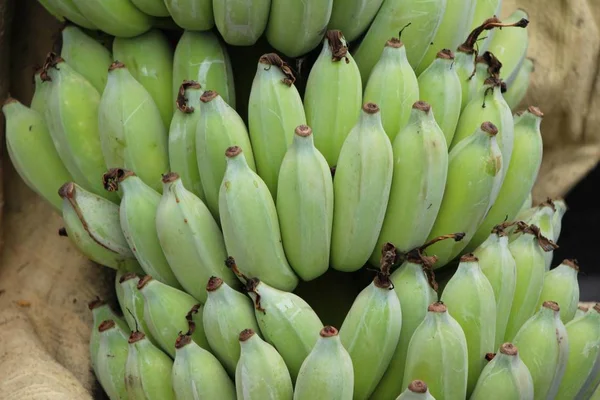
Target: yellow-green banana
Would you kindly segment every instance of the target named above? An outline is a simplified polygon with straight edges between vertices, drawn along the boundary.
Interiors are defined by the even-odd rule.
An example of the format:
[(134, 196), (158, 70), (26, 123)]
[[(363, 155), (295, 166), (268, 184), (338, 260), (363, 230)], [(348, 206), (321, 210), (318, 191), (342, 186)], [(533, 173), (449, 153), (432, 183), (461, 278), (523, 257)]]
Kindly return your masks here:
[(39, 3), (45, 8), (47, 12), (58, 20), (58, 21), (63, 22), (65, 21), (64, 17), (57, 6), (51, 1), (53, 0), (38, 0)]
[(97, 378), (108, 397), (115, 400), (128, 399), (125, 383), (125, 366), (128, 355), (128, 343), (129, 331), (125, 331), (112, 320), (104, 320), (98, 328), (99, 337), (98, 351), (96, 357), (96, 366), (95, 371)]
[(121, 289), (123, 293), (121, 302), (120, 303), (123, 314), (131, 331), (140, 331), (155, 345), (159, 345), (152, 335), (144, 317), (144, 302), (143, 295), (137, 287), (141, 278), (135, 273), (125, 273), (119, 280), (118, 285)]
[(215, 24), (213, 13), (213, 0), (163, 0), (172, 18), (178, 26), (186, 30), (199, 31), (207, 31), (213, 28)]
[(34, 77), (34, 81), (35, 87), (33, 95), (30, 104), (30, 108), (40, 114), (44, 117), (48, 102), (48, 97), (52, 86), (50, 82), (42, 79), (44, 68), (40, 68), (35, 72)]
[(216, 27), (226, 43), (235, 46), (252, 46), (261, 37), (267, 26), (271, 4), (271, 0), (213, 0), (213, 11)]
[(77, 25), (87, 29), (95, 30), (99, 28), (80, 11), (76, 5), (75, 0), (45, 0), (51, 8), (53, 8), (60, 15), (65, 19), (74, 23)]
[(130, 0), (138, 9), (151, 16), (158, 17), (167, 17), (170, 15), (166, 5), (163, 0)]
[(99, 298), (88, 303), (88, 308), (92, 313), (92, 320), (93, 320), (91, 333), (89, 342), (90, 360), (93, 371), (97, 371), (98, 350), (100, 345), (101, 332), (99, 328), (105, 320), (112, 320), (119, 328), (125, 332), (128, 332), (128, 327), (124, 319), (117, 315), (107, 303)]
[(378, 12), (384, 0), (334, 0), (331, 15), (328, 26), (329, 29), (334, 29), (341, 30), (348, 41), (352, 41), (358, 38), (368, 28)]
[(512, 110), (518, 107), (521, 102), (524, 98), (528, 90), (531, 76), (535, 69), (534, 62), (531, 58), (526, 58), (520, 67), (514, 80), (507, 87), (507, 91), (504, 93), (504, 97), (507, 103)]
[[(542, 235), (547, 238), (553, 241), (556, 239), (553, 231), (554, 223), (553, 225), (554, 215), (556, 212), (556, 208), (552, 199), (548, 199), (539, 205), (532, 214), (525, 222), (528, 224), (538, 226)], [(545, 270), (549, 272), (553, 257), (553, 250), (544, 252)]]
[(572, 260), (566, 259), (558, 266), (546, 272), (544, 279), (543, 286), (538, 305), (542, 305), (544, 301), (553, 301), (559, 304), (560, 308), (560, 316), (563, 323), (566, 324), (574, 318), (578, 306), (580, 291), (577, 276), (579, 271), (579, 267), (576, 260)]
[(150, 29), (153, 23), (153, 18), (141, 11), (129, 0), (71, 0), (80, 12), (99, 29), (111, 35), (119, 37), (133, 37), (141, 34)]
[[(508, 87), (514, 81), (520, 68), (524, 62), (529, 44), (529, 31), (526, 29), (504, 29), (496, 32), (489, 43), (487, 50), (494, 54), (502, 63), (502, 69), (500, 72), (500, 78), (504, 80)], [(529, 15), (524, 9), (517, 9), (505, 19), (505, 23), (514, 23), (522, 19), (529, 20)]]

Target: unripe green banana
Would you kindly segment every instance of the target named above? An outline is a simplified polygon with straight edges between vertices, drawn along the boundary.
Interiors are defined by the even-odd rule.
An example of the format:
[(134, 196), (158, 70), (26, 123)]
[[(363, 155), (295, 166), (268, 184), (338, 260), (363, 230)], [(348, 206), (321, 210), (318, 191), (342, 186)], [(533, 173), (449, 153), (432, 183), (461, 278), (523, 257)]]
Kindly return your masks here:
[(116, 314), (108, 304), (101, 299), (97, 298), (97, 299), (88, 303), (88, 307), (92, 314), (93, 323), (91, 331), (91, 335), (89, 343), (90, 359), (93, 370), (97, 372), (97, 361), (99, 352), (98, 352), (100, 344), (100, 333), (99, 328), (103, 321), (112, 320), (122, 331), (129, 332), (128, 326), (125, 320)]
[(60, 22), (64, 22), (65, 20), (58, 7), (51, 1), (53, 0), (38, 0), (39, 3), (45, 8), (48, 13), (54, 17)]
[(219, 277), (214, 276), (209, 279), (206, 289), (208, 296), (206, 303), (204, 304), (202, 321), (207, 340), (214, 354), (232, 377), (235, 375), (235, 369), (240, 357), (239, 332), (247, 327), (252, 329), (260, 335), (252, 301), (246, 296), (235, 290)]
[(235, 286), (239, 283), (233, 272), (226, 267), (223, 261), (227, 256), (224, 240), (218, 225), (208, 209), (201, 200), (183, 186), (182, 181), (176, 173), (170, 173), (163, 176), (164, 189), (163, 194), (157, 209), (156, 220), (156, 229), (162, 250), (178, 281), (186, 291), (202, 303), (206, 303), (207, 295), (204, 284), (213, 275), (219, 276), (229, 284)]
[(520, 356), (532, 375), (534, 390), (534, 399), (555, 399), (566, 368), (569, 351), (569, 339), (564, 325), (560, 319), (559, 304), (547, 300), (532, 317), (525, 322), (514, 339), (514, 343), (520, 350)]
[(66, 234), (74, 245), (87, 257), (97, 263), (120, 271), (143, 272), (121, 229), (119, 206), (99, 196), (89, 192), (72, 182), (67, 182), (57, 191), (62, 199), (62, 213)]
[(415, 69), (421, 61), (437, 31), (447, 6), (447, 0), (433, 0), (429, 1), (413, 0), (385, 0), (363, 39), (354, 54), (355, 59), (361, 73), (362, 81), (367, 82), (374, 67), (380, 58), (386, 42), (389, 38), (399, 35), (405, 45), (407, 58), (412, 68)]
[(130, 0), (138, 9), (151, 16), (158, 17), (170, 17), (169, 11), (166, 6), (164, 1), (160, 0)]
[(349, 400), (353, 399), (354, 375), (352, 360), (348, 352), (341, 343), (337, 329), (331, 326), (325, 326), (320, 332), (320, 336), (312, 350), (302, 364), (296, 381), (293, 400)]
[(51, 83), (42, 79), (44, 69), (40, 68), (35, 72), (34, 77), (34, 81), (35, 87), (33, 95), (31, 100), (30, 107), (33, 110), (39, 113), (43, 118), (45, 115), (45, 111), (47, 107), (48, 101), (48, 97), (52, 86)]
[(413, 380), (409, 385), (395, 400), (436, 400), (430, 393), (426, 383), (420, 380)]
[(533, 197), (531, 191), (527, 196), (520, 208), (517, 214), (517, 216), (528, 209), (532, 208), (533, 206)]
[(106, 47), (85, 33), (75, 25), (66, 25), (62, 31), (62, 46), (60, 56), (76, 71), (91, 83), (99, 93), (102, 93), (106, 85), (108, 73), (108, 68), (112, 62), (112, 57), (110, 52)]
[(141, 34), (150, 29), (153, 23), (153, 18), (141, 11), (129, 0), (71, 0), (86, 18), (101, 30), (111, 35), (119, 37), (133, 37)]
[(589, 311), (589, 307), (579, 305), (581, 306), (578, 306), (576, 311), (573, 320), (577, 319), (583, 316)]
[(568, 210), (568, 207), (564, 199), (560, 198), (552, 201), (555, 207), (555, 213), (553, 214), (553, 218), (552, 222), (553, 228), (552, 227), (554, 237), (552, 238), (556, 243), (560, 237), (561, 232), (562, 228), (562, 220), (565, 214)]
[(507, 88), (507, 90), (504, 94), (505, 99), (510, 108), (514, 110), (521, 102), (524, 98), (528, 90), (530, 82), (530, 78), (535, 69), (534, 62), (531, 58), (525, 58), (525, 59), (519, 69), (515, 78)]
[[(546, 201), (540, 204), (526, 221), (527, 224), (538, 226), (542, 235), (545, 237), (554, 241), (555, 236), (553, 230), (553, 222), (556, 209), (554, 203), (551, 199), (547, 199)], [(553, 255), (553, 250), (544, 253), (545, 266), (545, 270), (549, 271), (552, 263)]]
[(322, 49), (309, 74), (304, 97), (304, 105), (307, 123), (313, 130), (315, 137), (315, 145), (327, 160), (330, 167), (334, 167), (337, 163), (342, 146), (347, 136), (359, 119), (362, 100), (362, 84), (359, 70), (348, 50), (347, 44), (341, 32), (337, 30), (327, 32)]
[(152, 335), (144, 317), (144, 298), (137, 286), (141, 278), (135, 273), (126, 273), (119, 279), (118, 286), (123, 291), (121, 309), (127, 323), (131, 331), (139, 331), (145, 334), (146, 338), (151, 341), (154, 345), (159, 345)]
[(62, 16), (67, 20), (72, 22), (79, 26), (92, 30), (98, 29), (98, 27), (79, 11), (78, 7), (76, 7), (75, 0), (45, 0), (58, 14)]
[(168, 129), (174, 112), (173, 101), (170, 97), (173, 81), (173, 61), (174, 53), (168, 40), (164, 33), (157, 29), (153, 29), (143, 34), (132, 38), (115, 38), (112, 46), (114, 59), (124, 63), (131, 74), (149, 93), (158, 109), (166, 130)]
[(544, 114), (536, 107), (530, 106), (527, 111), (516, 116), (514, 127), (514, 147), (508, 168), (498, 195), (494, 203), (468, 245), (467, 249), (471, 250), (483, 243), (495, 225), (500, 224), (505, 221), (513, 221), (522, 205), (531, 191), (536, 181), (542, 161), (543, 147), (540, 125)]
[(116, 324), (114, 320), (105, 320), (98, 326), (99, 338), (98, 352), (96, 356), (96, 368), (95, 372), (98, 379), (107, 396), (112, 400), (127, 400), (128, 398), (125, 381), (125, 366), (128, 356), (129, 347), (128, 340), (129, 335)]
[(190, 335), (179, 334), (175, 344), (176, 350), (172, 373), (172, 382), (175, 395), (177, 399), (211, 399), (236, 400), (236, 395), (235, 385), (215, 356), (195, 343)]
[(217, 92), (208, 90), (204, 92), (200, 98), (200, 116), (197, 123), (195, 136), (196, 140), (196, 153), (197, 165), (203, 188), (207, 205), (215, 219), (219, 219), (219, 192), (227, 166), (226, 157), (222, 157), (226, 148), (236, 145), (242, 148), (249, 167), (252, 171), (256, 171), (253, 149), (249, 137), (248, 131), (244, 122), (237, 112), (230, 106), (225, 101)]
[(499, 350), (494, 357), (484, 368), (479, 377), (474, 391), (470, 398), (472, 400), (488, 400), (492, 399), (519, 400), (532, 400), (534, 397), (534, 389), (532, 377), (527, 367), (520, 358), (518, 348), (511, 343), (505, 343), (500, 346)]
[(287, 365), (291, 378), (295, 381), (303, 362), (315, 345), (319, 337), (319, 332), (323, 325), (320, 319), (308, 303), (295, 294), (279, 290), (261, 281), (257, 278), (250, 278), (247, 283), (247, 290), (254, 303), (255, 315), (259, 327), (266, 341), (275, 347)]
[(330, 253), (334, 198), (332, 176), (327, 162), (321, 153), (315, 148), (311, 128), (305, 125), (301, 125), (295, 128), (295, 136), (281, 163), (276, 204), (284, 250), (291, 267), (302, 280), (309, 281), (322, 275), (328, 270)]
[(598, 374), (598, 366), (600, 343), (600, 307), (598, 304), (585, 313), (581, 318), (570, 321), (565, 326), (569, 343), (569, 352), (566, 364), (565, 372), (556, 397), (558, 399), (577, 399), (581, 398), (590, 399), (591, 392), (586, 391), (590, 387), (585, 387), (585, 383), (598, 379), (593, 374)]
[(256, 73), (252, 84), (248, 106), (248, 127), (258, 173), (267, 185), (273, 198), (276, 199), (277, 191), (278, 177), (282, 161), (286, 152), (294, 137), (294, 130), (297, 126), (307, 124), (301, 96), (294, 85), (295, 78), (289, 66), (276, 53), (269, 53), (260, 57)]
[(120, 168), (131, 170), (148, 185), (157, 192), (162, 192), (162, 184), (159, 177), (169, 171), (168, 146), (168, 133), (161, 119), (159, 109), (148, 91), (133, 76), (123, 63), (115, 62), (110, 67), (107, 84), (102, 96), (99, 107), (97, 126), (100, 132), (101, 150), (105, 160), (105, 169)]
[(160, 245), (156, 229), (156, 212), (162, 196), (145, 183), (131, 171), (122, 169), (111, 169), (102, 177), (107, 191), (122, 191), (122, 199), (119, 210), (121, 228), (126, 240), (145, 273), (151, 275), (156, 279), (175, 288), (181, 287), (169, 265)]
[(215, 24), (213, 13), (213, 0), (163, 0), (172, 18), (178, 26), (184, 29), (194, 31), (207, 31), (213, 28)]
[(390, 279), (390, 269), (396, 258), (396, 251), (393, 245), (387, 243), (382, 250), (380, 270), (374, 280), (364, 289), (360, 292), (348, 312), (340, 329), (340, 340), (350, 355), (354, 371), (354, 390), (353, 399), (368, 400), (388, 368), (398, 344), (403, 323), (401, 304)]
[[(527, 29), (503, 29), (495, 33), (488, 46), (487, 50), (494, 54), (502, 63), (502, 69), (500, 73), (500, 78), (504, 80), (508, 87), (514, 81), (520, 68), (524, 62), (529, 44), (529, 33)], [(529, 20), (528, 13), (522, 9), (517, 9), (505, 19), (505, 23), (513, 23), (522, 19)]]
[(466, 396), (468, 363), (467, 356), (467, 345), (465, 335), (461, 327), (456, 320), (452, 317), (443, 303), (436, 302), (428, 306), (428, 311), (424, 319), (414, 332), (408, 348), (407, 360), (403, 380), (403, 387), (407, 387), (415, 379), (426, 381), (432, 396), (438, 399), (453, 400), (464, 400)]
[[(117, 270), (115, 274), (114, 284), (115, 294), (117, 298), (117, 302), (121, 311), (126, 310), (126, 307), (123, 306), (124, 302), (124, 291), (120, 284), (120, 281), (123, 276), (127, 274), (131, 274), (137, 277), (136, 273), (127, 272), (119, 270)], [(128, 323), (129, 325), (129, 321), (127, 321)]]
[(174, 400), (176, 399), (172, 384), (171, 377), (173, 365), (173, 360), (149, 341), (142, 332), (132, 332), (128, 339), (129, 347), (127, 360), (125, 364), (125, 384), (129, 400)]
[(359, 37), (362, 33), (368, 29), (379, 10), (384, 0), (334, 0), (331, 14), (328, 26), (329, 29), (336, 29), (342, 31), (347, 41), (353, 41)]
[(380, 106), (383, 126), (392, 144), (398, 132), (406, 126), (411, 116), (411, 107), (419, 98), (419, 88), (416, 76), (407, 59), (404, 43), (398, 39), (394, 38), (387, 41), (380, 58), (373, 68), (366, 84), (363, 98), (364, 102), (371, 102)]
[(274, 347), (260, 338), (253, 329), (244, 329), (239, 335), (239, 340), (241, 351), (235, 374), (236, 391), (238, 400), (293, 400), (293, 384), (284, 360)]
[[(502, 0), (476, 0), (475, 8), (471, 25), (471, 31), (477, 28), (481, 22), (493, 16), (500, 16), (502, 9)], [(491, 30), (478, 43), (478, 48), (479, 52), (484, 52), (489, 44), (495, 32), (494, 30)]]
[(377, 243), (386, 212), (391, 188), (394, 165), (392, 146), (383, 128), (379, 107), (373, 103), (366, 103), (363, 107), (358, 121), (348, 135), (341, 150), (334, 181), (334, 210), (331, 252), (331, 265), (335, 270), (350, 272), (360, 269), (369, 259)]
[(496, 140), (498, 129), (492, 122), (483, 122), (473, 135), (449, 152), (448, 171), (442, 204), (433, 227), (429, 234), (429, 238), (437, 237), (451, 232), (461, 232), (465, 234), (464, 239), (460, 242), (438, 242), (427, 249), (427, 254), (439, 257), (434, 267), (438, 268), (443, 266), (460, 254), (472, 237), (483, 218), (489, 209), (493, 195), (501, 180), (501, 172), (504, 161)]
[(477, 258), (472, 253), (461, 256), (458, 269), (446, 285), (442, 293), (440, 301), (446, 305), (449, 311), (462, 328), (467, 342), (468, 366), (467, 396), (470, 396), (477, 382), (478, 378), (486, 363), (485, 354), (495, 351), (496, 317), (496, 303), (493, 288), (481, 269)]
[(212, 4), (215, 23), (217, 29), (227, 44), (235, 46), (253, 46), (265, 31), (267, 26), (271, 4), (271, 0), (213, 0)]
[(577, 276), (579, 271), (579, 267), (576, 260), (564, 260), (561, 264), (554, 268), (546, 272), (544, 279), (542, 291), (537, 306), (541, 306), (544, 301), (553, 301), (559, 304), (560, 308), (560, 316), (563, 323), (566, 324), (574, 318), (578, 306), (580, 291)]
[(1, 108), (6, 120), (5, 130), (7, 152), (14, 167), (27, 186), (48, 202), (59, 213), (62, 209), (62, 200), (58, 194), (56, 188), (73, 179), (65, 167), (57, 152), (42, 114), (24, 105), (15, 99), (9, 97)]
[[(423, 244), (432, 228), (441, 205), (446, 181), (448, 165), (448, 154), (444, 135), (434, 119), (434, 112), (428, 103), (418, 101), (413, 104), (408, 125), (402, 129), (393, 141), (393, 152), (394, 160), (392, 181), (389, 200), (383, 224), (378, 241), (370, 259), (372, 265), (378, 265), (381, 248), (385, 242), (392, 242), (401, 252), (406, 252)], [(424, 306), (430, 305), (431, 301)]]
[(176, 172), (180, 175), (183, 184), (189, 191), (193, 193), (204, 202), (206, 201), (205, 195), (198, 167), (196, 145), (196, 130), (200, 116), (200, 101), (201, 89), (199, 83), (192, 81), (183, 81), (179, 93), (177, 103), (173, 118), (170, 125), (168, 143), (170, 170)]
[(250, 167), (241, 148), (235, 145), (226, 150), (227, 166), (219, 194), (219, 210), (222, 229), (228, 254), (235, 259), (242, 273), (250, 277), (259, 277), (263, 282), (280, 290), (292, 291), (298, 285), (298, 278), (294, 273), (287, 260), (284, 252), (275, 204), (265, 183)]

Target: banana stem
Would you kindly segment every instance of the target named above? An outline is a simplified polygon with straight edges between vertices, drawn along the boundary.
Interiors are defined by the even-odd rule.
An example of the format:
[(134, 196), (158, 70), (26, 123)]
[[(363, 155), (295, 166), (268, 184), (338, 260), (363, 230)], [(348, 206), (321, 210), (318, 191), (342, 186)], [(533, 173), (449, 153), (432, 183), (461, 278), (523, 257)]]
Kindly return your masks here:
[(458, 47), (457, 51), (463, 52), (469, 54), (477, 54), (477, 50), (475, 50), (475, 45), (481, 33), (486, 30), (490, 30), (495, 28), (512, 27), (517, 27), (524, 28), (528, 26), (529, 22), (526, 18), (522, 18), (522, 19), (514, 23), (505, 24), (501, 22), (498, 18), (494, 16), (485, 20), (481, 25), (477, 27), (470, 33), (465, 42)]
[(541, 248), (546, 252), (553, 251), (559, 247), (554, 241), (545, 237), (541, 232), (540, 228), (534, 224), (530, 225), (522, 221), (517, 221), (517, 227), (514, 233), (524, 233), (534, 235), (538, 241)]
[(275, 53), (270, 53), (260, 56), (259, 63), (267, 65), (265, 70), (269, 70), (273, 66), (278, 67), (286, 77), (282, 79), (283, 83), (291, 87), (294, 83), (296, 79), (290, 67), (280, 56)]
[(348, 57), (347, 58), (348, 48), (342, 40), (343, 36), (342, 32), (339, 30), (328, 30), (326, 36), (330, 49), (332, 53), (332, 61), (337, 62), (345, 59), (347, 65), (350, 61)]
[(54, 68), (59, 69), (55, 66), (65, 60), (54, 52), (49, 52), (43, 65), (41, 70), (40, 77), (42, 81), (53, 81), (48, 74), (49, 68)]

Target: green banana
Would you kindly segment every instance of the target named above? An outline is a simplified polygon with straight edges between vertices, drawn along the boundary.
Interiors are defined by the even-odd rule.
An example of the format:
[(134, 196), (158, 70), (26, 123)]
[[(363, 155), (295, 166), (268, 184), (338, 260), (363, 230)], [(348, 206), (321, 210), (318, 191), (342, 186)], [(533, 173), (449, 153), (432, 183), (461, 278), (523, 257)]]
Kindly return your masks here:
[(102, 93), (106, 85), (108, 73), (108, 68), (112, 62), (112, 57), (110, 51), (100, 43), (85, 33), (75, 25), (66, 25), (62, 31), (62, 46), (60, 56), (77, 72), (90, 82), (96, 89), (100, 93)]
[[(527, 29), (504, 29), (496, 32), (491, 40), (487, 49), (502, 61), (503, 66), (499, 77), (504, 80), (509, 87), (514, 80), (525, 59), (529, 43), (529, 33)], [(524, 9), (517, 9), (505, 19), (505, 23), (513, 23), (523, 19), (529, 20), (529, 15)]]
[(244, 122), (237, 112), (230, 106), (225, 101), (217, 92), (208, 90), (204, 92), (200, 98), (200, 116), (197, 123), (195, 136), (196, 140), (196, 153), (197, 165), (205, 196), (207, 205), (215, 219), (219, 220), (219, 191), (225, 174), (227, 163), (223, 156), (224, 150), (231, 146), (237, 146), (243, 149), (248, 166), (252, 171), (256, 171), (253, 149), (249, 137), (248, 131)]
[(265, 31), (267, 26), (271, 4), (271, 0), (214, 0), (212, 5), (215, 23), (217, 29), (227, 44), (235, 46), (253, 46)]
[(114, 320), (105, 320), (98, 326), (99, 338), (98, 352), (96, 356), (96, 375), (104, 391), (111, 400), (128, 399), (125, 381), (125, 365), (127, 360), (129, 348), (127, 331), (122, 330), (120, 326), (116, 324)]
[(507, 90), (504, 94), (504, 98), (511, 109), (514, 110), (523, 100), (528, 90), (530, 82), (531, 76), (535, 69), (534, 62), (531, 58), (526, 58), (519, 69), (515, 78), (511, 84), (507, 86)]
[(130, 0), (138, 9), (151, 16), (158, 17), (169, 17), (170, 15), (166, 5), (164, 1), (160, 0)]
[(139, 10), (130, 0), (71, 0), (85, 17), (101, 30), (111, 35), (119, 37), (133, 37), (142, 34), (150, 29), (153, 23), (153, 18)]
[(131, 74), (148, 92), (157, 106), (165, 128), (169, 128), (173, 115), (173, 101), (170, 97), (173, 79), (173, 62), (174, 54), (166, 35), (157, 29), (153, 29), (143, 34), (132, 38), (115, 37), (112, 47), (114, 59), (124, 63)]
[(161, 200), (161, 195), (146, 184), (131, 171), (122, 169), (111, 169), (102, 178), (107, 191), (122, 191), (122, 199), (119, 209), (119, 216), (121, 228), (126, 240), (145, 273), (151, 275), (156, 279), (175, 288), (181, 287), (169, 265), (160, 245), (155, 222), (157, 209)]
[(352, 360), (348, 352), (342, 344), (337, 329), (331, 326), (326, 326), (319, 332), (320, 336), (313, 348), (302, 364), (296, 381), (293, 400), (349, 400), (353, 399), (354, 374)]
[[(115, 294), (117, 298), (117, 302), (121, 311), (125, 310), (126, 312), (126, 307), (124, 307), (124, 290), (122, 286), (121, 288), (120, 281), (121, 279), (124, 275), (129, 274), (133, 274), (135, 277), (138, 274), (134, 273), (117, 270), (115, 274), (114, 284)], [(129, 321), (127, 320), (126, 320), (128, 324), (129, 326)]]
[(362, 86), (359, 69), (348, 51), (347, 45), (341, 31), (337, 30), (328, 31), (324, 40), (322, 49), (309, 74), (304, 97), (304, 107), (308, 126), (312, 128), (315, 135), (315, 145), (327, 160), (330, 167), (334, 167), (337, 163), (341, 148), (347, 136), (358, 121), (362, 102)]
[(215, 356), (195, 343), (190, 335), (186, 334), (179, 334), (175, 344), (176, 351), (173, 365), (172, 376), (172, 382), (176, 399), (211, 399), (236, 400), (236, 395), (235, 385)]
[(362, 33), (368, 29), (379, 10), (384, 0), (334, 0), (330, 18), (329, 20), (328, 29), (334, 29), (341, 30), (348, 41), (353, 41), (359, 37)]
[[(34, 82), (35, 86), (33, 95), (31, 100), (30, 107), (33, 110), (39, 113), (43, 118), (45, 115), (45, 111), (47, 107), (48, 101), (48, 97), (52, 87), (51, 83), (42, 79), (44, 69), (42, 67), (35, 72), (34, 77)], [(5, 102), (8, 102), (8, 98)]]
[(405, 44), (398, 39), (394, 38), (387, 41), (380, 58), (373, 68), (366, 84), (363, 98), (364, 102), (376, 103), (381, 109), (383, 127), (393, 144), (396, 135), (410, 122), (411, 108), (419, 98), (419, 87), (416, 75), (407, 61)]
[(152, 335), (144, 317), (144, 301), (143, 296), (137, 287), (141, 278), (135, 273), (126, 273), (119, 279), (118, 286), (123, 292), (121, 307), (124, 316), (131, 331), (139, 331), (145, 334), (146, 338), (151, 341), (154, 345), (159, 345), (155, 338)]
[(333, 183), (329, 167), (323, 155), (315, 148), (311, 128), (305, 125), (301, 125), (295, 128), (294, 138), (283, 159), (279, 175), (278, 189), (276, 204), (284, 250), (291, 267), (302, 280), (307, 281), (313, 280), (326, 272), (329, 267), (334, 200), (333, 195)]
[(552, 200), (555, 208), (555, 212), (553, 215), (552, 226), (553, 224), (552, 232), (553, 230), (553, 240), (557, 243), (560, 236), (562, 228), (562, 220), (565, 214), (568, 210), (567, 204), (564, 199), (559, 198), (559, 199)]
[(293, 384), (284, 360), (274, 347), (260, 338), (253, 329), (245, 329), (239, 334), (240, 352), (240, 358), (236, 368), (235, 379), (237, 400), (293, 400)]
[(278, 177), (282, 161), (286, 152), (294, 137), (294, 130), (297, 126), (307, 124), (301, 96), (294, 85), (295, 78), (289, 66), (276, 53), (269, 53), (260, 57), (256, 73), (252, 85), (248, 105), (248, 127), (258, 173), (264, 181), (269, 189), (273, 198), (276, 199), (277, 191)]
[(213, 0), (163, 0), (172, 18), (178, 26), (186, 30), (199, 31), (207, 31), (213, 28), (215, 24), (213, 13)]
[(219, 194), (219, 205), (220, 219), (227, 252), (237, 261), (241, 272), (250, 277), (259, 277), (263, 282), (280, 290), (292, 291), (298, 285), (298, 279), (289, 265), (284, 252), (275, 204), (265, 183), (250, 167), (240, 147), (234, 146), (228, 148), (225, 154), (227, 158), (227, 166)]
[(546, 272), (540, 297), (538, 302), (538, 306), (544, 302), (550, 300), (559, 304), (560, 308), (560, 316), (563, 323), (566, 324), (574, 318), (578, 306), (580, 291), (577, 278), (579, 267), (576, 260), (567, 260), (562, 261), (560, 265)]
[(524, 212), (533, 207), (533, 197), (531, 191), (527, 196), (520, 208), (517, 214), (518, 217), (522, 212)]
[(60, 15), (65, 19), (74, 23), (77, 25), (87, 29), (94, 30), (99, 28), (93, 23), (80, 11), (76, 5), (75, 0), (45, 0), (46, 3)]
[(377, 243), (385, 215), (390, 193), (394, 163), (391, 143), (383, 128), (379, 107), (373, 103), (366, 103), (363, 107), (358, 121), (348, 135), (341, 150), (334, 181), (334, 210), (331, 251), (331, 265), (335, 270), (350, 272), (360, 269), (369, 259)]
[(15, 99), (9, 98), (4, 103), (2, 110), (6, 121), (5, 130), (7, 152), (14, 167), (27, 186), (45, 200), (59, 213), (62, 209), (62, 199), (57, 193), (56, 188), (73, 179), (65, 167), (57, 152), (42, 114), (24, 105)]
[(92, 314), (93, 323), (92, 326), (89, 344), (90, 360), (92, 368), (96, 373), (98, 370), (98, 366), (97, 362), (98, 358), (101, 334), (99, 328), (104, 321), (111, 320), (124, 332), (128, 332), (129, 330), (126, 322), (122, 317), (118, 316), (106, 302), (98, 298), (97, 299), (88, 303), (88, 307)]
[[(477, 28), (482, 21), (493, 16), (500, 16), (502, 9), (502, 0), (477, 0), (471, 25), (471, 31)], [(494, 30), (490, 30), (483, 39), (478, 42), (478, 47), (480, 52), (484, 52), (489, 44), (495, 32)]]
[(413, 380), (409, 385), (395, 400), (436, 400), (430, 393), (426, 383), (420, 380)]
[(160, 193), (162, 189), (160, 175), (169, 171), (168, 148), (168, 133), (161, 120), (159, 109), (146, 89), (136, 80), (125, 65), (120, 62), (116, 62), (111, 65), (106, 86), (101, 98), (98, 114), (97, 128), (100, 132), (101, 150), (105, 160), (105, 169), (124, 168), (132, 171), (141, 179), (154, 190)]
[(54, 17), (60, 22), (64, 22), (65, 20), (58, 7), (51, 1), (53, 0), (38, 0), (38, 4), (39, 3), (45, 8), (48, 13)]

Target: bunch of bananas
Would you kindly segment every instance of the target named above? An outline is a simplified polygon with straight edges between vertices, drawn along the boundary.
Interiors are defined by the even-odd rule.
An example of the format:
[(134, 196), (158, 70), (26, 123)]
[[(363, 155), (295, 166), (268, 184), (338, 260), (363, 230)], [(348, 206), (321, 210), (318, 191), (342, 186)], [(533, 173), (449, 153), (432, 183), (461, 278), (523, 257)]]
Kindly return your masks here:
[[(65, 226), (59, 232), (95, 263), (117, 270), (115, 288), (122, 316), (99, 299), (88, 304), (94, 318), (90, 347), (91, 365), (108, 396), (113, 399), (362, 399), (590, 399), (600, 384), (600, 305), (587, 309), (578, 308), (577, 261), (568, 259), (551, 269), (566, 205), (560, 198), (532, 206), (531, 192), (542, 161), (541, 111), (533, 106), (515, 113), (528, 87), (533, 65), (526, 57), (528, 16), (522, 9), (499, 21), (500, 1), (296, 0), (40, 0), (55, 16), (117, 36), (107, 48), (74, 24), (63, 28), (60, 54), (51, 52), (35, 77), (35, 95), (29, 107), (12, 98), (4, 102), (7, 148), (14, 166), (26, 184), (62, 214)], [(252, 46), (263, 33), (275, 51), (260, 56), (249, 95), (247, 122), (236, 111), (236, 93), (227, 45)], [(321, 43), (322, 47), (311, 67), (303, 95), (296, 87), (296, 74), (285, 58), (303, 56)], [(155, 22), (167, 15), (185, 29), (174, 50)]]

